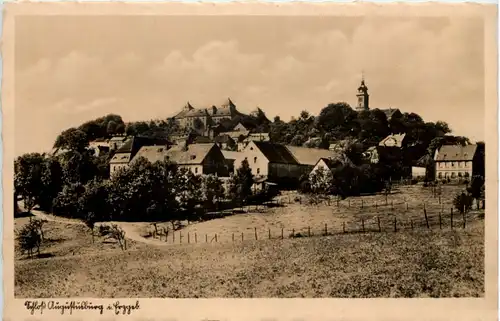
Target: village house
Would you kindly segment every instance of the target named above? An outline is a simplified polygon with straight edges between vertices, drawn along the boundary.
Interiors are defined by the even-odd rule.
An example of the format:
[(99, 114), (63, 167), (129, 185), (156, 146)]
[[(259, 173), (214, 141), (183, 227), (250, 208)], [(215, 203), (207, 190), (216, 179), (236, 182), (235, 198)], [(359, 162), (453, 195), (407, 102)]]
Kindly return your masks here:
[(167, 141), (162, 139), (153, 139), (145, 137), (137, 136), (133, 136), (127, 140), (121, 147), (117, 149), (114, 155), (110, 161), (110, 176), (112, 176), (120, 169), (128, 167), (130, 162), (140, 149), (144, 146), (165, 146), (166, 149), (172, 144)]
[(270, 138), (269, 133), (249, 133), (243, 140), (238, 142), (238, 146), (237, 149), (238, 151), (242, 151), (249, 143), (253, 141), (268, 142), (270, 141)]
[(234, 139), (230, 137), (230, 136), (223, 133), (218, 136), (215, 137), (214, 140), (217, 145), (223, 150), (231, 150), (236, 149), (237, 145), (237, 144)]
[(110, 148), (109, 144), (109, 140), (104, 138), (100, 138), (102, 139), (97, 139), (93, 141), (89, 142), (89, 149), (93, 150), (95, 156), (99, 156), (102, 152), (103, 153), (109, 152)]
[(108, 142), (109, 148), (111, 150), (116, 150), (120, 148), (126, 141), (126, 140), (130, 138), (124, 135), (117, 135), (112, 137), (111, 137)]
[(206, 175), (211, 174), (223, 177), (229, 176), (229, 172), (226, 163), (226, 161), (219, 147), (213, 143), (205, 143), (203, 144), (192, 144), (187, 146), (187, 148), (178, 146), (173, 147), (165, 152), (165, 159), (174, 162), (181, 168), (187, 168), (194, 174)]
[(417, 179), (417, 180), (426, 178), (426, 169), (425, 167), (417, 166), (412, 166), (411, 169), (411, 175), (412, 179)]
[(475, 175), (484, 175), (484, 160), (480, 153), (478, 153), (478, 144), (471, 144), (466, 146), (456, 145), (444, 145), (436, 151), (434, 159), (435, 165), (435, 173), (437, 179), (449, 179), (469, 178)]
[(313, 168), (310, 173), (310, 175), (313, 174), (319, 170), (325, 171), (326, 170), (333, 171), (339, 163), (339, 159), (327, 158), (320, 158), (317, 162)]
[(406, 134), (404, 133), (400, 133), (398, 134), (393, 134), (389, 135), (382, 140), (380, 141), (379, 146), (384, 147), (391, 147), (402, 148), (406, 146), (406, 142), (405, 137), (406, 139)]
[(267, 178), (268, 181), (278, 183), (298, 179), (302, 173), (302, 169), (299, 163), (295, 159), (285, 145), (277, 144), (269, 142), (251, 141), (237, 156), (234, 162), (235, 171), (239, 168), (243, 160), (247, 160), (254, 176)]
[(226, 161), (226, 164), (228, 168), (229, 173), (231, 173), (235, 172), (235, 166), (239, 167), (242, 164), (235, 164), (235, 160), (241, 156), (241, 153), (236, 151), (221, 150), (224, 157)]
[(396, 109), (390, 108), (388, 109), (380, 109), (386, 116), (387, 120), (390, 121), (394, 118), (399, 118), (403, 116), (403, 115), (399, 109)]
[(333, 151), (327, 150), (328, 149), (311, 148), (292, 146), (286, 146), (292, 155), (297, 161), (301, 168), (301, 174), (309, 174), (317, 164), (318, 161), (323, 158), (326, 159), (331, 158), (335, 159), (339, 157), (339, 154)]

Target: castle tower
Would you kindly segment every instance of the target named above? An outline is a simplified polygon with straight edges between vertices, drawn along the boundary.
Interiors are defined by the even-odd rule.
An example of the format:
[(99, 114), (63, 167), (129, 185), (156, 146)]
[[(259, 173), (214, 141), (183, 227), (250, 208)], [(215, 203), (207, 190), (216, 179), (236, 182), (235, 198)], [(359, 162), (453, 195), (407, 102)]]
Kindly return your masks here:
[(368, 88), (365, 84), (364, 77), (363, 75), (362, 80), (360, 86), (358, 87), (357, 98), (356, 111), (365, 111), (369, 110), (369, 99)]

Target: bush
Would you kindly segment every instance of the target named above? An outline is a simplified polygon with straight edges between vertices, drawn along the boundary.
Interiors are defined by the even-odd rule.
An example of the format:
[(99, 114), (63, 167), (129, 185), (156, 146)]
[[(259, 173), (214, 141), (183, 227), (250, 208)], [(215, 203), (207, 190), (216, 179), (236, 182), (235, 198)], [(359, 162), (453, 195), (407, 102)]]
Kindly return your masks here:
[(469, 211), (472, 207), (473, 202), (473, 198), (469, 193), (463, 192), (461, 192), (456, 194), (453, 200), (453, 204), (456, 209), (461, 213), (465, 211)]

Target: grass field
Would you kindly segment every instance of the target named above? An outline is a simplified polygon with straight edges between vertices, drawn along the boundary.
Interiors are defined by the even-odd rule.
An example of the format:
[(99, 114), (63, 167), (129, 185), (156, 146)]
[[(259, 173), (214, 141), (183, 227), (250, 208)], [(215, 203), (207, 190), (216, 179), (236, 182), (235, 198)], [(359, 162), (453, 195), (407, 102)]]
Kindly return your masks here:
[[(307, 206), (303, 204), (290, 204), (283, 208), (270, 209), (264, 213), (247, 213), (190, 225), (181, 230), (184, 235), (183, 243), (170, 246), (157, 246), (131, 240), (127, 242), (128, 251), (122, 252), (117, 244), (97, 238), (94, 244), (86, 226), (49, 221), (45, 226), (47, 241), (41, 252), (48, 257), (29, 260), (18, 256), (15, 262), (15, 297), (241, 297), (483, 297), (484, 287), (484, 222), (479, 213), (471, 214), (465, 230), (459, 225), (453, 230), (446, 226), (441, 230), (436, 226), (397, 230), (396, 234), (388, 228), (382, 232), (346, 233), (338, 232), (338, 224), (344, 220), (355, 222), (361, 217), (380, 215), (379, 208), (366, 207), (362, 210), (353, 206)], [(282, 228), (317, 226), (314, 231), (316, 236), (322, 229), (326, 219), (337, 234), (324, 237), (272, 239), (268, 240), (268, 228), (274, 227), (274, 238)], [(419, 213), (418, 198), (426, 198), (425, 191), (414, 188), (390, 196), (406, 198), (412, 193), (419, 196), (408, 199), (410, 211), (384, 209), (402, 221)], [(205, 243), (204, 235), (212, 231), (220, 235), (217, 243)], [(186, 244), (187, 232), (199, 234), (198, 244)], [(242, 243), (240, 236), (233, 244), (230, 234), (247, 230)], [(19, 226), (27, 222), (29, 218), (17, 218), (14, 223)], [(451, 205), (451, 190), (450, 197), (443, 196), (443, 203)], [(371, 198), (379, 201), (382, 196), (363, 197), (365, 203)], [(259, 227), (258, 242), (254, 237), (254, 227)], [(430, 213), (435, 202), (427, 201)]]

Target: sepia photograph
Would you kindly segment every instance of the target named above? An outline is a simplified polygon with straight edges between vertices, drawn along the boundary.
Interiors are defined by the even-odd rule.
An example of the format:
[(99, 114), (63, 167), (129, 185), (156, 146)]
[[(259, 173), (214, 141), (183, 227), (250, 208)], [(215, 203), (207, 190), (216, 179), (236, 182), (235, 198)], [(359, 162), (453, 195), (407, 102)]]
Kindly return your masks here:
[[(451, 10), (438, 15), (407, 15), (399, 8), (400, 14), (369, 13), (339, 14), (174, 14), (123, 15), (119, 14), (17, 15), (12, 30), (12, 87), (11, 158), (5, 158), (13, 170), (3, 199), (13, 198), (12, 208), (3, 210), (12, 220), (10, 246), (13, 254), (13, 295), (16, 299), (95, 298), (485, 298), (485, 220), (488, 214), (496, 219), (496, 176), (497, 145), (485, 120), (490, 117), (496, 127), (496, 100), (487, 109), (486, 44), (494, 40), (484, 15), (464, 15)], [(493, 160), (486, 171), (486, 154)]]

